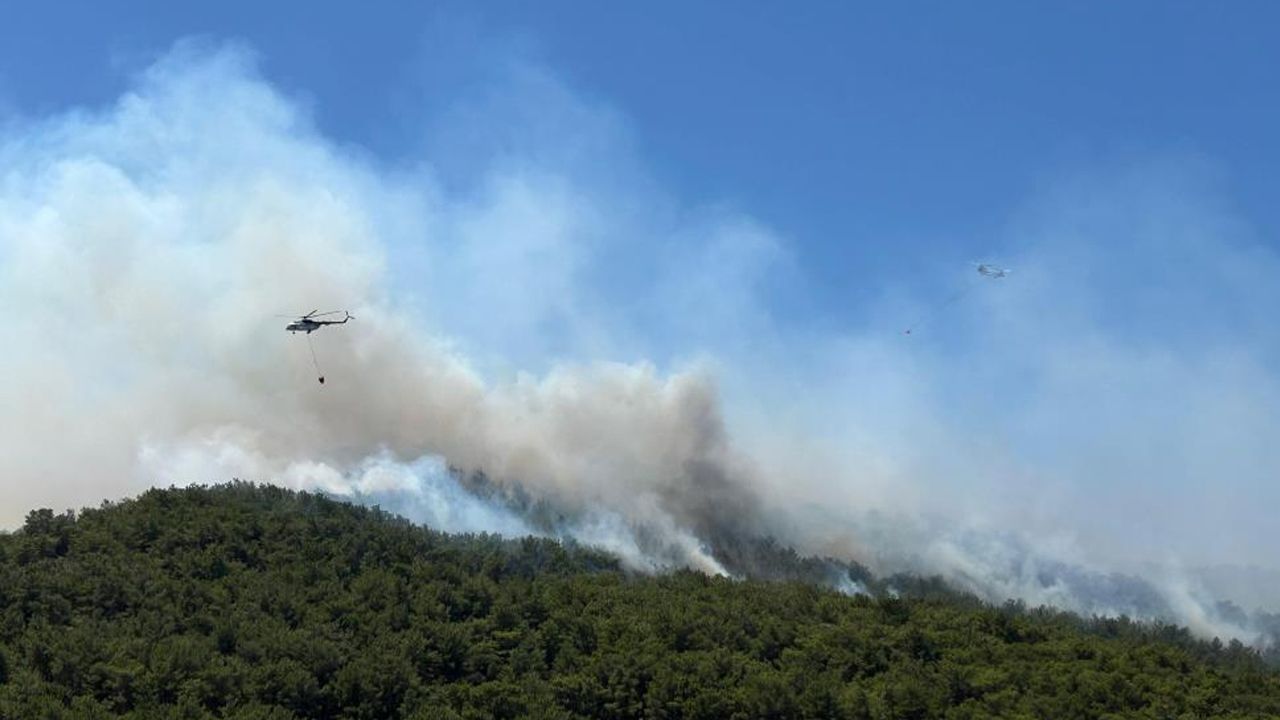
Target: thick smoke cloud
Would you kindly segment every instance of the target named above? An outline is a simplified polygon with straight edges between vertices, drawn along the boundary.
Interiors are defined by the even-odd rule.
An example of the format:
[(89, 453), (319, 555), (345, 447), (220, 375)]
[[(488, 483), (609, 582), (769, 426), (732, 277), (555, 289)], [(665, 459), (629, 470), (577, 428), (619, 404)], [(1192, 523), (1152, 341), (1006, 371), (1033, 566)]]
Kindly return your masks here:
[[(719, 512), (732, 508), (744, 522), (754, 511), (748, 491), (727, 484), (747, 471), (728, 445), (710, 376), (695, 369), (665, 375), (644, 364), (591, 363), (489, 384), (443, 340), (418, 331), (387, 295), (385, 247), (375, 228), (412, 188), (385, 181), (316, 137), (296, 108), (251, 75), (238, 52), (174, 57), (147, 72), (137, 89), (103, 114), (69, 116), (27, 129), (7, 141), (3, 207), (4, 273), (0, 296), (16, 321), (7, 328), (3, 472), (9, 525), (33, 504), (73, 505), (120, 494), (148, 482), (215, 480), (233, 475), (345, 491), (354, 472), (357, 489), (378, 467), (367, 467), (370, 456), (441, 457), (464, 472), (481, 471), (574, 512), (609, 507), (624, 523), (669, 525), (680, 533), (706, 535), (725, 524)], [(310, 310), (308, 303), (352, 309), (358, 321), (313, 337), (329, 385), (318, 387), (306, 338), (288, 336), (273, 312)], [(490, 268), (469, 258), (478, 279)], [(699, 561), (695, 542), (684, 562)], [(518, 528), (495, 521), (493, 531)]]
[[(1277, 307), (1276, 254), (1255, 241), (1186, 163), (1159, 164), (1063, 184), (1024, 212), (993, 245), (1017, 272), (999, 285), (978, 284), (910, 340), (900, 327), (961, 287), (967, 258), (944, 258), (907, 276), (872, 278), (885, 292), (866, 325), (836, 336), (772, 316), (772, 300), (802, 291), (802, 270), (783, 242), (758, 222), (726, 208), (682, 208), (639, 170), (620, 117), (577, 98), (549, 74), (522, 66), (458, 108), (470, 151), (464, 183), (423, 156), (389, 167), (321, 137), (300, 105), (259, 77), (243, 50), (178, 47), (111, 107), (9, 126), (0, 139), (0, 340), (0, 522), (12, 528), (34, 506), (75, 507), (132, 493), (152, 484), (258, 479), (379, 503), (443, 530), (560, 535), (609, 549), (640, 571), (682, 566), (731, 573), (715, 549), (744, 538), (773, 535), (803, 551), (863, 562), (881, 572), (937, 573), (994, 601), (1012, 597), (1089, 612), (1173, 616), (1202, 633), (1253, 639), (1248, 623), (1217, 611), (1215, 584), (1232, 571), (1198, 572), (1198, 565), (1268, 564), (1266, 507), (1275, 507), (1280, 428), (1277, 334), (1264, 309)], [(349, 308), (358, 320), (312, 336), (328, 384), (318, 386), (306, 339), (284, 333), (278, 314), (316, 309)], [(503, 121), (547, 114), (513, 138)], [(1252, 593), (1254, 607), (1275, 606), (1274, 595)]]

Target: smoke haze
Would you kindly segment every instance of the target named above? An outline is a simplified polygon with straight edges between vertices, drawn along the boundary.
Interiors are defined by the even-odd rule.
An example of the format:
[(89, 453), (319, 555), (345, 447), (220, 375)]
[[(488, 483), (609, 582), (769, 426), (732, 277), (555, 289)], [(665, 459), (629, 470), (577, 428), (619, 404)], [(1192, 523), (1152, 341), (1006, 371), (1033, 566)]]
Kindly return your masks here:
[[(895, 277), (849, 276), (881, 291), (875, 307), (852, 310), (847, 331), (793, 322), (776, 308), (804, 304), (803, 266), (778, 234), (733, 208), (684, 207), (643, 173), (622, 118), (575, 95), (545, 70), (518, 68), (432, 126), (424, 155), (392, 168), (321, 137), (303, 107), (260, 77), (244, 49), (181, 44), (110, 107), (9, 123), (0, 136), (0, 340), (0, 523), (14, 528), (31, 507), (79, 507), (158, 484), (258, 479), (379, 503), (445, 531), (554, 534), (605, 548), (643, 572), (681, 566), (731, 573), (715, 549), (740, 538), (775, 536), (805, 552), (862, 562), (881, 572), (936, 573), (993, 601), (1011, 597), (1085, 611), (1171, 616), (1203, 634), (1255, 639), (1256, 630), (1216, 609), (1230, 566), (1269, 569), (1280, 463), (1280, 337), (1266, 313), (1280, 304), (1280, 259), (1231, 214), (1206, 164), (1183, 157), (1064, 179), (1023, 203), (992, 248), (1015, 273), (997, 284), (971, 277), (966, 258), (931, 258)], [(358, 319), (311, 336), (327, 384), (317, 384), (308, 343), (273, 315), (348, 308)], [(1257, 591), (1248, 609), (1276, 609), (1280, 598)], [(467, 130), (436, 167), (431, 149), (458, 137)], [(907, 339), (900, 330), (921, 315), (929, 326)], [(511, 136), (511, 118), (536, 119)]]

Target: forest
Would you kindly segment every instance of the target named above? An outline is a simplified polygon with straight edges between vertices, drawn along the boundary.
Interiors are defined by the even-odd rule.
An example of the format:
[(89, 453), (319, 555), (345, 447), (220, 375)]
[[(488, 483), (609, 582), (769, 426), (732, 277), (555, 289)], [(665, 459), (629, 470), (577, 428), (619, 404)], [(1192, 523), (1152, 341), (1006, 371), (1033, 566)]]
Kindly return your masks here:
[[(270, 486), (236, 482), (225, 485), (151, 490), (134, 499), (76, 512), (31, 511), (21, 529), (0, 536), (0, 718), (788, 718), (1280, 718), (1280, 673), (1243, 644), (1196, 640), (1183, 627), (1118, 618), (1089, 618), (1012, 603), (993, 607), (924, 579), (899, 596), (881, 592), (848, 596), (803, 579), (737, 579), (680, 571), (654, 577), (629, 573), (607, 554), (549, 539), (440, 534), (379, 510)], [(805, 560), (774, 548), (770, 557), (805, 568)]]

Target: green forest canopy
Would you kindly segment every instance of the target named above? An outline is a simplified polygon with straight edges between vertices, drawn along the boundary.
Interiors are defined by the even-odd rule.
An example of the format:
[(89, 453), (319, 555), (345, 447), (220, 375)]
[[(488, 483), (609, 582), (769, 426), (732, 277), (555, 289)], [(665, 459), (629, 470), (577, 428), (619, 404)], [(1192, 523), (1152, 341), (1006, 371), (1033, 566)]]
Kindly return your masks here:
[(1240, 643), (1200, 642), (1177, 626), (1075, 616), (1012, 604), (996, 608), (962, 595), (933, 590), (910, 597), (848, 597), (810, 583), (736, 580), (684, 571), (656, 577), (630, 575), (608, 555), (552, 540), (443, 535), (380, 511), (274, 487), (236, 484), (149, 491), (136, 499), (74, 514), (33, 511), (21, 530), (0, 537), (0, 718), (817, 718), (1280, 717), (1280, 675)]

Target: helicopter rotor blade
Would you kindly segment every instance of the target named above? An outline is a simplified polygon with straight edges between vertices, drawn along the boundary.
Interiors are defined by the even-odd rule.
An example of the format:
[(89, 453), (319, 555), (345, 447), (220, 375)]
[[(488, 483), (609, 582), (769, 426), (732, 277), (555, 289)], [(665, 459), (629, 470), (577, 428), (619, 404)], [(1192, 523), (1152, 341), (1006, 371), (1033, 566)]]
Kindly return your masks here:
[(273, 317), (286, 318), (298, 320), (305, 320), (347, 312), (340, 310), (321, 312), (314, 310), (308, 313), (300, 315), (296, 314), (279, 314), (273, 315)]

